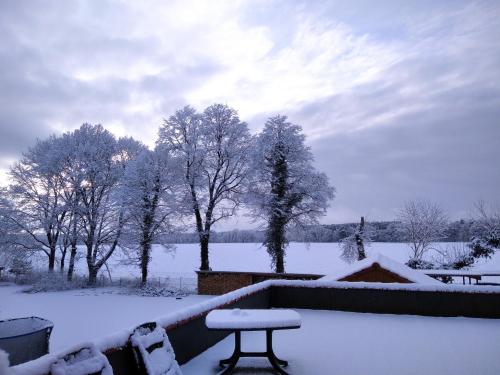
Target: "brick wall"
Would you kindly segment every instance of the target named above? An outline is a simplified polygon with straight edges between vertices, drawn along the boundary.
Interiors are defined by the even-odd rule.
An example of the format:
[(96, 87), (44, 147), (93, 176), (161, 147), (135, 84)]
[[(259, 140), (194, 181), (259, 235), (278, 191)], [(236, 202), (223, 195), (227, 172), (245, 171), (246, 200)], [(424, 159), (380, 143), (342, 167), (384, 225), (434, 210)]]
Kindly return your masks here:
[(275, 279), (296, 280), (316, 280), (324, 276), (323, 275), (286, 273), (282, 274), (272, 273), (250, 272), (215, 271), (197, 271), (198, 277), (198, 294), (203, 295), (219, 295), (227, 293), (240, 288), (267, 280)]

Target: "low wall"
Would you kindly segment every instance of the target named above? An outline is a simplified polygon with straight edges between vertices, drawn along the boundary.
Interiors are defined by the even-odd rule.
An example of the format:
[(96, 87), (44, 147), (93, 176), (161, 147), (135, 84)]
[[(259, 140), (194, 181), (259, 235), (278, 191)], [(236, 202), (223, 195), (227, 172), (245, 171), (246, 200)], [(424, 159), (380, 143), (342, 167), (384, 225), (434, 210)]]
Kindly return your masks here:
[(357, 288), (351, 284), (349, 287), (322, 287), (272, 286), (270, 292), (271, 307), (278, 308), (294, 308), (332, 310), (392, 314), (400, 314), (449, 317), (458, 316), (500, 319), (500, 287), (497, 293), (483, 293), (477, 292), (473, 293), (458, 290), (450, 291), (409, 289), (399, 288), (401, 289), (367, 287)]
[(198, 279), (198, 294), (205, 295), (221, 295), (241, 288), (268, 280), (275, 280), (279, 279), (284, 280), (317, 280), (325, 275), (311, 274), (285, 273), (281, 274), (277, 273), (248, 272), (228, 271), (197, 271)]

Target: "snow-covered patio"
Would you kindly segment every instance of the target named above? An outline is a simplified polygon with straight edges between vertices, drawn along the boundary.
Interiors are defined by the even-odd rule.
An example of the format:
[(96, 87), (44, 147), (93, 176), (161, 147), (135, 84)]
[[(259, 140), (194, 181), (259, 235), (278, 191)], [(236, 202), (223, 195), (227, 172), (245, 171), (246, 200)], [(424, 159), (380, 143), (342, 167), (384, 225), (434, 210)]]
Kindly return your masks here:
[[(302, 327), (298, 330), (276, 331), (274, 335), (274, 348), (278, 357), (289, 361), (288, 372), (293, 375), (340, 374), (438, 374), (469, 375), (473, 374), (492, 375), (500, 374), (500, 358), (498, 354), (500, 339), (500, 320), (456, 317), (430, 317), (403, 315), (359, 313), (319, 310), (307, 310), (299, 309), (302, 319)], [(218, 361), (229, 356), (234, 348), (234, 334), (225, 339), (181, 367), (185, 375), (215, 374), (219, 372)], [(236, 373), (247, 374), (261, 374), (270, 373), (271, 366), (265, 358), (244, 358), (239, 361)], [(246, 351), (262, 351), (265, 347), (265, 332), (243, 332), (242, 337), (242, 349)]]

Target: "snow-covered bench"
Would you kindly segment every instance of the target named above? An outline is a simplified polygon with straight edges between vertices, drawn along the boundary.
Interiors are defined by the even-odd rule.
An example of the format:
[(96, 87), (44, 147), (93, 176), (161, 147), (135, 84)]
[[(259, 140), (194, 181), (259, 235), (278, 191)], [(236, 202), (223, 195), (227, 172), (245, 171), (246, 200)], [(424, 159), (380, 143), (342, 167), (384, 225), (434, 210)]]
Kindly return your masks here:
[(154, 322), (139, 325), (133, 332), (130, 337), (130, 341), (134, 354), (139, 373), (145, 375), (182, 375), (181, 371), (175, 357), (173, 349), (169, 341), (165, 330)]
[(113, 375), (113, 371), (106, 357), (91, 344), (89, 344), (65, 354), (61, 355), (56, 362), (52, 364), (50, 371), (51, 375)]
[[(295, 329), (300, 328), (301, 324), (301, 317), (296, 311), (284, 309), (225, 309), (223, 310), (214, 310), (209, 313), (206, 318), (206, 325), (208, 329), (234, 331), (235, 335), (235, 348), (233, 353), (230, 357), (219, 362), (220, 366), (229, 365), (222, 374), (228, 374), (232, 372), (236, 365), (240, 357), (267, 357), (274, 369), (281, 374), (288, 375), (280, 366), (287, 366), (288, 362), (277, 358), (273, 350), (272, 343), (272, 334), (274, 330)], [(241, 331), (266, 331), (266, 352), (241, 352)]]

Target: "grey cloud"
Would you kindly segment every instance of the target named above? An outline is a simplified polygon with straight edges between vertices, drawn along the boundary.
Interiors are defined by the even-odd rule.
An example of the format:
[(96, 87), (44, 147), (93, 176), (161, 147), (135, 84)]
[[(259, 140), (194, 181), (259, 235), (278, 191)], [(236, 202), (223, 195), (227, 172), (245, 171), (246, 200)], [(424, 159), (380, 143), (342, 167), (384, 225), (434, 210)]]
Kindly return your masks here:
[[(312, 147), (316, 157), (318, 168), (325, 171), (338, 189), (338, 196), (329, 216), (330, 220), (353, 220), (355, 215), (367, 215), (375, 219), (392, 219), (397, 209), (408, 199), (425, 198), (441, 202), (454, 218), (463, 217), (479, 198), (498, 203), (498, 187), (500, 183), (500, 173), (498, 165), (500, 158), (500, 123), (500, 107), (479, 99), (473, 105), (465, 106), (464, 92), (450, 97), (444, 96), (438, 106), (439, 111), (431, 110), (401, 116), (382, 127), (363, 129), (331, 136), (312, 142)], [(353, 216), (339, 218), (337, 213), (348, 207), (353, 212)], [(500, 92), (496, 92), (493, 97), (500, 97)]]
[[(181, 66), (175, 64), (175, 57), (162, 49), (157, 39), (132, 36), (127, 33), (135, 15), (122, 5), (105, 2), (42, 2), (7, 1), (0, 4), (0, 86), (2, 91), (0, 98), (0, 159), (17, 157), (39, 137), (44, 137), (51, 133), (78, 126), (84, 122), (101, 123), (105, 126), (113, 122), (119, 122), (133, 135), (149, 133), (154, 138), (162, 116), (166, 116), (185, 103), (182, 94), (218, 70), (218, 65), (209, 59), (191, 61)], [(97, 70), (117, 61), (126, 63), (135, 59), (158, 61), (166, 68), (157, 73), (132, 79), (117, 71), (92, 81), (80, 81), (70, 74), (75, 66)], [(136, 104), (134, 97), (138, 95), (144, 95), (156, 104), (157, 113), (137, 114), (126, 113), (128, 108)]]
[[(328, 1), (302, 2), (278, 1), (248, 2), (239, 10), (238, 21), (250, 26), (261, 25), (268, 30), (273, 46), (268, 57), (272, 59), (281, 50), (290, 46), (299, 23), (309, 16), (333, 26), (341, 22), (352, 30), (353, 34), (387, 44), (399, 53), (399, 58), (378, 79), (323, 98), (313, 98), (292, 109), (275, 108), (275, 112), (288, 115), (291, 121), (302, 124), (315, 154), (318, 168), (327, 172), (338, 191), (338, 196), (325, 221), (353, 220), (362, 213), (376, 219), (390, 219), (404, 200), (415, 197), (426, 197), (443, 203), (453, 216), (462, 216), (476, 198), (498, 199), (500, 147), (500, 43), (500, 23), (492, 21), (499, 15), (499, 4), (487, 2), (399, 2), (383, 1), (374, 6), (372, 0), (345, 3)], [(63, 1), (34, 2), (0, 1), (0, 169), (5, 168), (8, 159), (16, 158), (39, 137), (79, 126), (83, 122), (110, 124), (119, 123), (129, 135), (154, 140), (161, 120), (186, 103), (188, 95), (217, 74), (224, 73), (224, 66), (215, 55), (193, 55), (191, 59), (182, 59), (183, 46), (197, 50), (197, 30), (188, 30), (182, 35), (147, 36), (133, 32), (136, 13), (125, 3), (102, 1), (75, 2)], [(108, 72), (113, 63), (123, 63), (124, 69), (136, 61), (152, 62), (162, 68), (152, 73), (128, 78), (120, 69)], [(256, 132), (273, 113), (256, 112), (248, 121), (252, 130)], [(76, 79), (73, 75), (75, 67), (97, 73), (97, 79), (88, 81)], [(137, 96), (152, 107), (144, 111), (129, 111), (137, 102)], [(162, 48), (163, 40), (173, 41), (170, 49)]]

